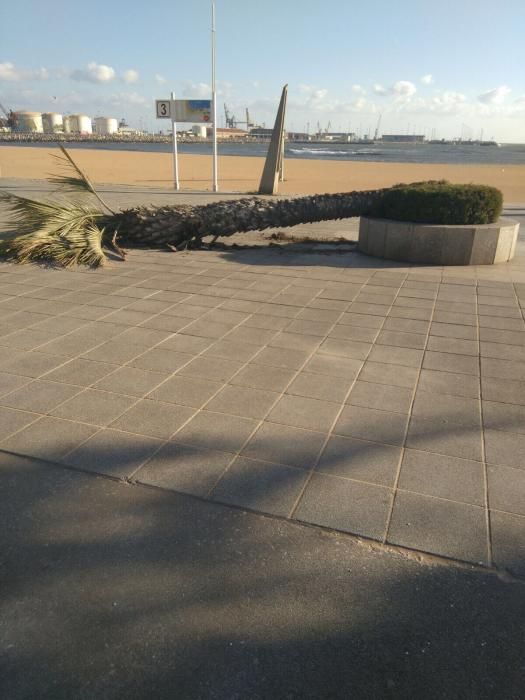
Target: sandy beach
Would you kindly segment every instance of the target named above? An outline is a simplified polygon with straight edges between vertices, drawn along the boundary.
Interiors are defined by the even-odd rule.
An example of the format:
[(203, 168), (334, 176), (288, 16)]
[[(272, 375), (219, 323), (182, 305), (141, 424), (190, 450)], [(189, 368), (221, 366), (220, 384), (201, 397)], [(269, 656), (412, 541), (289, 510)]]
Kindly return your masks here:
[[(279, 192), (285, 194), (308, 194), (369, 189), (389, 186), (401, 182), (410, 182), (431, 179), (445, 179), (457, 183), (477, 183), (491, 185), (500, 188), (506, 202), (525, 202), (525, 165), (475, 165), (351, 162), (290, 159), (285, 161), (285, 182), (281, 183)], [(72, 149), (74, 157), (95, 183), (129, 184), (160, 188), (172, 188), (172, 156), (166, 153), (127, 152), (91, 149)], [(59, 154), (58, 149), (49, 148), (2, 146), (0, 150), (0, 176), (10, 178), (42, 179), (57, 169), (53, 154)], [(253, 192), (257, 190), (264, 162), (264, 158), (224, 156), (219, 158), (219, 184), (221, 192)], [(211, 160), (210, 156), (182, 154), (179, 158), (181, 187), (185, 190), (211, 190)]]

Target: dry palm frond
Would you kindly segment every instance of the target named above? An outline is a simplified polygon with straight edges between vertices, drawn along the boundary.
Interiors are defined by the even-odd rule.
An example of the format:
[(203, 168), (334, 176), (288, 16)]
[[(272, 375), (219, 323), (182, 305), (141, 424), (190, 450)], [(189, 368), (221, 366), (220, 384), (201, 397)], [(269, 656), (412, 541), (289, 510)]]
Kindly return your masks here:
[(62, 192), (73, 191), (84, 193), (89, 193), (95, 196), (104, 207), (108, 211), (112, 214), (115, 213), (107, 204), (97, 192), (88, 176), (75, 162), (69, 153), (63, 145), (57, 144), (63, 155), (54, 155), (60, 166), (66, 169), (68, 173), (71, 169), (76, 175), (67, 174), (59, 175), (55, 175), (48, 177), (48, 181), (57, 186)]
[(24, 234), (0, 243), (0, 254), (7, 258), (18, 262), (45, 261), (55, 262), (65, 267), (77, 264), (84, 264), (95, 267), (102, 265), (106, 259), (102, 248), (105, 229), (98, 226), (106, 217), (100, 212), (79, 204), (64, 205), (52, 202), (39, 202), (7, 193), (0, 193), (0, 200), (7, 201), (15, 217), (20, 223), (20, 230)]

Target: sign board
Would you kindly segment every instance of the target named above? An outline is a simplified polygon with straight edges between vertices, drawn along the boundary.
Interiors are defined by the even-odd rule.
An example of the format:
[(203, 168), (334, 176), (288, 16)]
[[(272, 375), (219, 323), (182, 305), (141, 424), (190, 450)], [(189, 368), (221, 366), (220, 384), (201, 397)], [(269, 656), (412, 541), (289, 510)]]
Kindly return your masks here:
[(171, 100), (156, 100), (156, 117), (159, 119), (171, 119), (177, 122), (211, 123), (211, 119), (212, 105), (211, 100)]
[(165, 118), (170, 119), (171, 117), (171, 100), (156, 100), (156, 117), (159, 119)]
[(211, 100), (174, 100), (175, 114), (175, 121), (180, 122), (210, 123), (212, 107)]

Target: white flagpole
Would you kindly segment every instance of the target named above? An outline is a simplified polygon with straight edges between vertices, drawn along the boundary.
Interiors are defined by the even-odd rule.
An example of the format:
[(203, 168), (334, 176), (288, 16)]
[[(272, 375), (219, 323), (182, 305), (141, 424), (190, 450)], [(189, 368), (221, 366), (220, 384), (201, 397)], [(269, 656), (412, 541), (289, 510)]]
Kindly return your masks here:
[(216, 92), (216, 79), (215, 54), (216, 48), (215, 44), (216, 40), (215, 19), (215, 0), (212, 0), (212, 24), (211, 28), (212, 42), (212, 108), (213, 130), (213, 191), (218, 193), (218, 181), (217, 130), (217, 115)]
[(180, 190), (178, 167), (178, 158), (177, 137), (177, 133), (175, 117), (175, 93), (171, 91), (171, 105), (170, 105), (172, 125), (173, 147), (173, 158), (174, 180), (174, 186), (175, 190)]

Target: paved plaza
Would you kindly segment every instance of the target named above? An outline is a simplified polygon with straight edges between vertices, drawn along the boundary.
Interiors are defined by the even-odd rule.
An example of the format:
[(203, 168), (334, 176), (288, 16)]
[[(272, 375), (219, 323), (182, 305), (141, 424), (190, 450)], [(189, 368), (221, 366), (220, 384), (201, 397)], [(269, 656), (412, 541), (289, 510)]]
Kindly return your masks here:
[(116, 262), (97, 272), (2, 264), (0, 272), (0, 451), (51, 463), (342, 532), (387, 544), (525, 575), (525, 256), (521, 242), (515, 262), (496, 266), (460, 268), (406, 267), (348, 252), (267, 248), (185, 252), (131, 251), (126, 262)]

